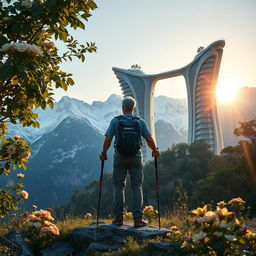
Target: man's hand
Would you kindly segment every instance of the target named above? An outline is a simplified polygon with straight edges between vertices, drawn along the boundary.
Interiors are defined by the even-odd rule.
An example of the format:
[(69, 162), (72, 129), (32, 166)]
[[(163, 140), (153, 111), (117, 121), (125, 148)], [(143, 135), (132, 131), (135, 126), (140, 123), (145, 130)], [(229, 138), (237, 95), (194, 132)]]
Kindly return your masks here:
[(157, 148), (156, 150), (152, 151), (152, 157), (156, 157), (156, 158), (160, 157), (160, 152)]
[(103, 161), (107, 160), (107, 154), (103, 152), (102, 151), (99, 157), (101, 161)]

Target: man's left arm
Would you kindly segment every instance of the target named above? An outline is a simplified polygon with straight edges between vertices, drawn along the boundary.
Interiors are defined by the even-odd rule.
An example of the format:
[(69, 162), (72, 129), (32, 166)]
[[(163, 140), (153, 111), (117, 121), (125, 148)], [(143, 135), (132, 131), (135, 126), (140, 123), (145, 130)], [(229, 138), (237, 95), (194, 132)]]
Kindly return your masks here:
[(153, 138), (145, 121), (142, 118), (141, 122), (142, 126), (142, 135), (146, 141), (146, 142), (150, 149), (152, 149), (152, 156), (155, 157), (159, 157), (160, 155), (160, 151), (159, 151)]

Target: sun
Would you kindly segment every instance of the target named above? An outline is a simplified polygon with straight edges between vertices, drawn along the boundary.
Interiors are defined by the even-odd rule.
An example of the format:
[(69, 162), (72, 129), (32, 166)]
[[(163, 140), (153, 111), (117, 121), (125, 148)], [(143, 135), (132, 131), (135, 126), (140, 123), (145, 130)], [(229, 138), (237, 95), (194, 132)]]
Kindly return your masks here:
[(235, 79), (227, 78), (223, 78), (218, 81), (216, 92), (217, 100), (222, 103), (230, 103), (235, 100), (239, 87), (240, 87), (238, 83)]

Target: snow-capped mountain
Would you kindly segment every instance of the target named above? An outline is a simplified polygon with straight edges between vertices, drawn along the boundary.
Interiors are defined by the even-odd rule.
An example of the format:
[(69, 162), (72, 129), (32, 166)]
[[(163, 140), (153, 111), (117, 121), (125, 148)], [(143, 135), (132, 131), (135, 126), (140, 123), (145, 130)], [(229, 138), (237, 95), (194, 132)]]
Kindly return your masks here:
[(10, 134), (18, 134), (32, 142), (42, 135), (51, 131), (55, 129), (65, 118), (70, 117), (86, 118), (90, 122), (91, 126), (98, 130), (99, 132), (103, 134), (108, 124), (112, 117), (121, 114), (120, 104), (121, 100), (121, 96), (113, 94), (104, 102), (94, 101), (91, 105), (79, 100), (65, 96), (58, 102), (56, 102), (54, 108), (52, 109), (48, 107), (46, 110), (38, 109), (34, 111), (39, 115), (38, 120), (40, 124), (40, 128), (22, 127), (23, 126), (11, 125), (10, 128)]
[(155, 123), (159, 122), (157, 121), (162, 121), (168, 124), (171, 124), (175, 131), (180, 135), (184, 136), (184, 133), (186, 133), (188, 128), (188, 109), (187, 100), (185, 99), (175, 99), (164, 96), (159, 96), (155, 98), (155, 103), (154, 101), (155, 109), (154, 113), (155, 119)]
[[(122, 98), (118, 95), (113, 94), (105, 101), (95, 101), (91, 104), (72, 98), (65, 96), (60, 101), (55, 103), (55, 107), (53, 109), (47, 108), (46, 110), (38, 109), (35, 112), (39, 115), (38, 120), (40, 124), (40, 128), (23, 127), (16, 125), (10, 125), (10, 135), (18, 134), (29, 141), (34, 142), (43, 135), (52, 131), (67, 117), (86, 118), (91, 126), (104, 136), (104, 134), (110, 122), (113, 117), (121, 114), (121, 104)], [(173, 130), (180, 136), (184, 137), (184, 142), (186, 141), (187, 123), (187, 105), (186, 100), (174, 99), (163, 96), (159, 96), (155, 98), (155, 122), (157, 123), (161, 120), (172, 127)]]
[[(31, 142), (32, 152), (33, 156), (29, 159), (28, 168), (24, 180), (26, 188), (30, 194), (29, 199), (25, 202), (30, 206), (36, 203), (40, 208), (53, 207), (68, 202), (76, 189), (81, 189), (93, 180), (98, 179), (100, 171), (100, 167), (99, 154), (101, 150), (105, 131), (107, 128), (111, 119), (121, 113), (121, 96), (113, 94), (104, 102), (96, 101), (91, 104), (75, 99), (64, 97), (56, 103), (53, 110), (48, 108), (44, 111), (39, 109), (37, 111), (41, 125), (41, 129), (25, 128), (18, 126), (11, 126), (10, 135), (17, 134), (27, 139)], [(187, 132), (187, 104), (186, 100), (173, 99), (163, 96), (155, 97), (155, 121), (156, 139), (160, 150), (165, 150), (174, 143), (186, 142)], [(220, 118), (223, 129), (224, 146), (235, 145), (237, 141), (233, 134), (234, 128), (239, 126), (238, 121), (247, 121), (256, 117), (255, 110), (256, 88), (250, 89), (247, 88), (242, 91), (242, 98), (234, 106), (229, 108), (220, 106)], [(104, 171), (112, 172), (112, 154), (113, 148), (111, 148), (106, 162)], [(13, 184), (16, 178), (15, 173), (7, 177), (3, 176), (0, 184)]]

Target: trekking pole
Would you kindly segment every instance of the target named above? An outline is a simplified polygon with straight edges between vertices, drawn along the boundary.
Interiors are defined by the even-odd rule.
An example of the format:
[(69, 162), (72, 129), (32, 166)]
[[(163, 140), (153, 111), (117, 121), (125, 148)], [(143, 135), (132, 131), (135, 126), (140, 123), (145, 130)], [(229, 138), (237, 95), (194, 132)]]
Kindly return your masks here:
[(102, 184), (103, 174), (104, 164), (104, 160), (102, 160), (101, 163), (101, 172), (100, 177), (99, 192), (98, 202), (97, 215), (97, 228), (98, 226), (99, 218), (100, 206), (100, 202), (102, 190)]
[(158, 180), (158, 176), (157, 161), (157, 157), (154, 158), (155, 162), (155, 166), (156, 180), (156, 190), (157, 198), (158, 214), (158, 218), (159, 230), (161, 229), (160, 218), (160, 214), (159, 199), (159, 191)]

